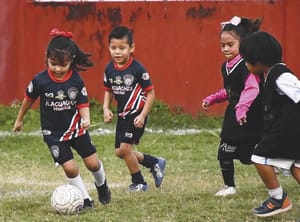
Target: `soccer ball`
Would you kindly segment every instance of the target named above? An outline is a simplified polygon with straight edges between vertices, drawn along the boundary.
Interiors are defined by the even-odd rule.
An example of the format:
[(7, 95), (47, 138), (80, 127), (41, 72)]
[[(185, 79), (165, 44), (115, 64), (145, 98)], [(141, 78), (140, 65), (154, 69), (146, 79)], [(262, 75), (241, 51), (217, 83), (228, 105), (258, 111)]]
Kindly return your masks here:
[(62, 214), (74, 214), (78, 213), (83, 209), (84, 201), (84, 200), (80, 191), (77, 187), (74, 186), (69, 184), (65, 184), (65, 185), (58, 186), (53, 192), (51, 196), (51, 205), (52, 207), (57, 213)]

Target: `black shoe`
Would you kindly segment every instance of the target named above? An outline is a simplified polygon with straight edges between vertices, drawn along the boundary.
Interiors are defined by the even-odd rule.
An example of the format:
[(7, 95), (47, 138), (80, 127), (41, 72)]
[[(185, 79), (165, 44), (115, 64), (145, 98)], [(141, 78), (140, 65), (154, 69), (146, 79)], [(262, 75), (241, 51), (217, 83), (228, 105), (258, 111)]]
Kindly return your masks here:
[(83, 209), (90, 209), (94, 207), (94, 200), (91, 200), (87, 198), (88, 199), (84, 199), (84, 202)]
[(97, 188), (98, 196), (99, 201), (104, 205), (108, 204), (109, 202), (110, 204), (111, 198), (111, 193), (107, 185), (106, 179), (104, 183), (104, 184), (99, 187), (95, 184), (96, 188)]

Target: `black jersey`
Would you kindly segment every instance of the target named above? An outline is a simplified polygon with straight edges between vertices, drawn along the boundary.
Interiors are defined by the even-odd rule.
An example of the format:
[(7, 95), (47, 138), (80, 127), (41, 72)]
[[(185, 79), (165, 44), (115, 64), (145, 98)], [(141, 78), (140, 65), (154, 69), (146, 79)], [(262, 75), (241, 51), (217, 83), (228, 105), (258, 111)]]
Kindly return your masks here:
[(125, 118), (128, 116), (133, 115), (139, 112), (144, 106), (146, 99), (146, 92), (152, 90), (153, 86), (149, 75), (143, 66), (137, 61), (131, 57), (130, 61), (124, 67), (120, 68), (112, 61), (106, 66), (104, 76), (104, 84), (105, 90), (111, 91), (114, 95), (117, 102), (117, 111), (119, 116)]
[(27, 99), (34, 100), (40, 97), (40, 109), (41, 127), (44, 139), (56, 141), (65, 141), (77, 137), (86, 133), (86, 131), (80, 126), (81, 120), (78, 108), (88, 106), (88, 95), (83, 81), (77, 72), (70, 71), (63, 80), (57, 80), (50, 71), (46, 70), (37, 74), (30, 83), (25, 94)]
[(283, 63), (277, 64), (270, 69), (265, 81), (265, 84), (263, 92), (264, 110), (264, 130), (263, 137), (254, 151), (255, 155), (271, 158), (286, 158), (298, 160), (300, 159), (300, 151), (299, 146), (300, 142), (299, 138), (300, 132), (300, 103), (297, 104), (286, 95), (279, 93), (276, 81), (281, 74), (286, 73), (294, 73), (285, 66)]
[[(226, 62), (222, 65), (221, 69), (223, 77), (224, 87), (226, 90), (228, 98), (228, 105), (225, 112), (222, 130), (221, 137), (228, 142), (238, 143), (241, 142), (258, 142), (261, 137), (262, 133), (263, 123), (263, 109), (260, 92), (249, 108), (249, 110), (247, 113), (247, 122), (241, 126), (239, 124), (236, 119), (235, 111), (235, 107), (238, 103), (242, 92), (245, 86), (245, 81), (249, 74), (248, 70), (242, 57), (240, 59), (229, 71), (226, 67)], [(262, 89), (263, 81), (263, 77), (261, 74), (260, 89)]]

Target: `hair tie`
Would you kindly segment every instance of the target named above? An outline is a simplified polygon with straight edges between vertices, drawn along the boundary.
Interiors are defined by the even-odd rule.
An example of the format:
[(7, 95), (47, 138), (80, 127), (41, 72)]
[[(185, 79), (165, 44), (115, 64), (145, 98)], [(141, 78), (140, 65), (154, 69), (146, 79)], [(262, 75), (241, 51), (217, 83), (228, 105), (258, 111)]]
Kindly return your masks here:
[(60, 36), (68, 38), (72, 38), (73, 36), (72, 32), (59, 31), (57, 28), (55, 28), (50, 31), (50, 35), (54, 37)]
[(234, 16), (230, 21), (222, 22), (221, 25), (222, 29), (226, 26), (224, 25), (231, 24), (235, 26), (238, 26), (241, 22), (242, 19), (240, 17), (236, 16)]

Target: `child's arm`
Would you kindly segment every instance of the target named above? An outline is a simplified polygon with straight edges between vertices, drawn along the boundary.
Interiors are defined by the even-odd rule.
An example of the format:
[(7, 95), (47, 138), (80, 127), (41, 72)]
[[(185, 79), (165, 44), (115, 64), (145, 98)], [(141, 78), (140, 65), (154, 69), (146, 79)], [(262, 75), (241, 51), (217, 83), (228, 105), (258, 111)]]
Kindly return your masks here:
[(146, 97), (146, 101), (141, 113), (134, 119), (134, 123), (135, 127), (142, 128), (144, 126), (145, 120), (145, 119), (150, 111), (151, 108), (155, 98), (155, 93), (153, 88), (152, 90), (148, 91), (147, 92)]
[(248, 112), (249, 108), (259, 93), (259, 83), (260, 81), (259, 76), (249, 73), (249, 74), (245, 82), (245, 86), (242, 92), (238, 103), (235, 108), (236, 116), (236, 120), (240, 123), (238, 124), (242, 125), (247, 122), (247, 115), (246, 113)]
[(82, 119), (81, 124), (81, 125), (84, 129), (88, 129), (90, 126), (90, 115), (89, 108), (88, 106), (84, 106), (84, 107), (79, 108), (79, 112)]
[(204, 99), (203, 98), (202, 105), (203, 109), (208, 110), (208, 107), (214, 104), (215, 103), (219, 103), (227, 100), (227, 93), (225, 89), (223, 89), (225, 88), (221, 89), (217, 92), (208, 96)]
[(23, 120), (25, 115), (30, 108), (34, 102), (36, 100), (29, 100), (25, 98), (24, 98), (21, 106), (16, 119), (14, 124), (13, 131), (16, 132), (21, 131), (23, 124)]
[(281, 92), (282, 92), (285, 94), (296, 103), (298, 103), (300, 100), (300, 82), (298, 78), (294, 75), (290, 73), (282, 73), (284, 74), (280, 75), (276, 81), (276, 83)]
[(109, 109), (111, 103), (113, 99), (113, 93), (111, 91), (107, 91), (107, 89), (104, 93), (103, 111), (104, 122), (107, 123), (111, 122), (113, 118), (113, 113), (110, 109), (110, 107)]

